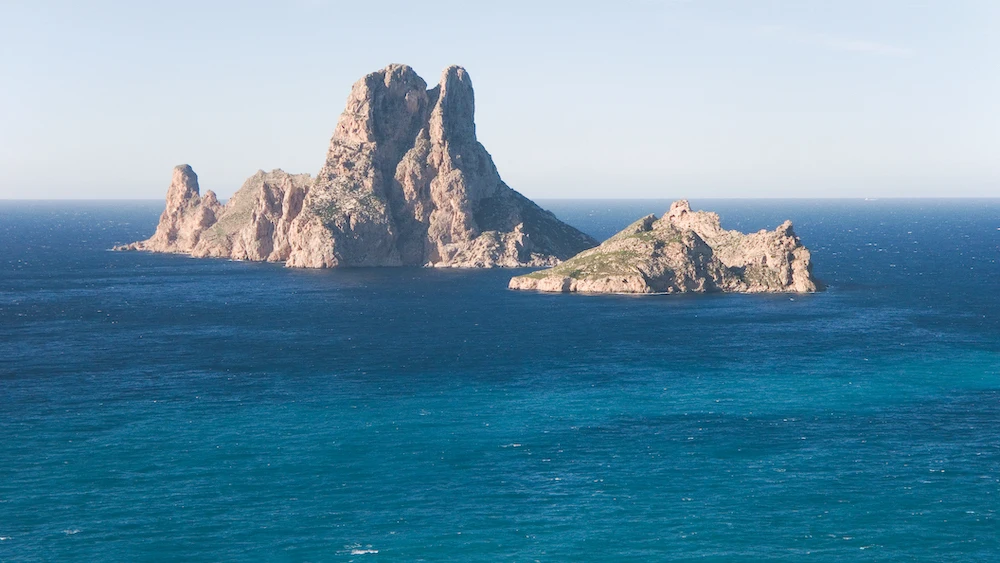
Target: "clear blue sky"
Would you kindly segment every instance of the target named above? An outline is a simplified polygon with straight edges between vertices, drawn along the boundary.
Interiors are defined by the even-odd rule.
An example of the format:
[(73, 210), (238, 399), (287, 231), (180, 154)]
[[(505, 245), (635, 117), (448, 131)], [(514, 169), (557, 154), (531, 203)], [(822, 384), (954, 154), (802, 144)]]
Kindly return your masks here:
[(752, 1), (518, 2), (390, 2), (299, 0), (284, 2), (57, 2), (0, 0), (0, 198), (163, 198), (174, 164), (190, 163), (200, 175), (202, 186), (228, 198), (257, 168), (316, 174), (353, 81), (391, 62), (408, 63), (432, 85), (449, 63), (466, 66), (476, 87), (478, 133), (508, 184), (530, 197), (850, 197), (1000, 196), (1000, 1)]

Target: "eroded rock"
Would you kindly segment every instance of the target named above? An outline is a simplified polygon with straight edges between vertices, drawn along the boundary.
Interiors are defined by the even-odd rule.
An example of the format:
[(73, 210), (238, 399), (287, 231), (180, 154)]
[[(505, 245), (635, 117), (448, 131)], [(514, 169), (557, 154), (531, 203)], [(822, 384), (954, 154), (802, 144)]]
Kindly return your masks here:
[(776, 292), (805, 293), (818, 291), (823, 287), (812, 275), (810, 254), (795, 234), (789, 220), (774, 230), (747, 234), (722, 229), (718, 214), (701, 211), (693, 212), (686, 200), (674, 203), (663, 217), (645, 216), (597, 247), (585, 251), (552, 268), (512, 278), (509, 284), (510, 289), (552, 292), (611, 293), (660, 293), (715, 292), (761, 293)]
[(438, 85), (431, 88), (407, 65), (392, 65), (361, 78), (354, 86), (331, 140), (325, 163), (316, 178), (277, 171), (254, 174), (223, 208), (212, 195), (198, 196), (196, 175), (186, 166), (195, 183), (176, 176), (168, 193), (167, 208), (153, 238), (119, 248), (254, 260), (282, 261), (293, 267), (378, 266), (507, 267), (552, 265), (598, 243), (593, 239), (561, 221), (503, 183), (489, 154), (476, 138), (473, 87), (467, 71), (454, 65), (445, 70)]

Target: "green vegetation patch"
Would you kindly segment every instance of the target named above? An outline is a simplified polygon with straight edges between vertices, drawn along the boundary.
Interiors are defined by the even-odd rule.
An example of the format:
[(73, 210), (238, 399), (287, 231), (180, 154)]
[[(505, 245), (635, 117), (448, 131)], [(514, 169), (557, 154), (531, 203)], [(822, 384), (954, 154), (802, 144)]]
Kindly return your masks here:
[(583, 256), (579, 256), (566, 261), (548, 270), (528, 274), (528, 277), (539, 279), (554, 275), (576, 279), (582, 279), (592, 277), (601, 277), (632, 274), (638, 272), (637, 263), (645, 257), (637, 250), (633, 249), (625, 249), (616, 251), (597, 251)]
[[(683, 239), (683, 233), (675, 229), (667, 230), (658, 229), (642, 230), (641, 226), (645, 219), (641, 219), (596, 248), (571, 258), (552, 268), (523, 275), (528, 279), (544, 279), (550, 277), (566, 277), (574, 279), (601, 278), (612, 276), (625, 276), (641, 273), (639, 266), (649, 260), (654, 250), (661, 245), (680, 243)], [(617, 247), (609, 251), (608, 246)]]

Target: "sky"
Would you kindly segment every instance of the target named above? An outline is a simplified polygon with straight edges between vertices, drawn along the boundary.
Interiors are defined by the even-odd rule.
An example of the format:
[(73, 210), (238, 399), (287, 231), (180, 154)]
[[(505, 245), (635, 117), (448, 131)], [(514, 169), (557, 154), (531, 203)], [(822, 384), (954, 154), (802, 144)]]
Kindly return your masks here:
[(63, 2), (0, 0), (0, 199), (163, 199), (174, 164), (189, 163), (199, 175), (202, 187), (227, 198), (257, 169), (317, 173), (322, 165), (334, 126), (355, 80), (390, 63), (408, 63), (431, 85), (451, 63), (465, 66), (475, 86), (477, 132), (507, 184), (531, 198), (888, 197), (1000, 197), (1000, 1), (644, 0), (607, 2), (434, 2), (288, 0), (284, 2)]

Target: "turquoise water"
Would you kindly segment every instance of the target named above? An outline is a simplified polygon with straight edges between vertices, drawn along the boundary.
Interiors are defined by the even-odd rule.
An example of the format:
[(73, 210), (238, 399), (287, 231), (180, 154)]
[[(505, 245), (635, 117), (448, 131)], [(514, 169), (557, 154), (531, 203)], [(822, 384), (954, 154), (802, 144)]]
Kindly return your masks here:
[[(0, 203), (0, 561), (422, 561), (648, 561), (652, 560), (997, 561), (1000, 548), (1000, 201), (705, 201), (691, 203), (720, 212), (726, 227), (755, 231), (792, 217), (829, 292), (804, 296), (727, 295), (656, 297), (546, 295), (505, 291), (511, 271), (442, 271), (417, 269), (289, 270), (273, 265), (106, 251), (111, 245), (149, 236), (162, 202)], [(667, 201), (548, 201), (558, 216), (602, 239), (641, 215), (666, 210)]]

